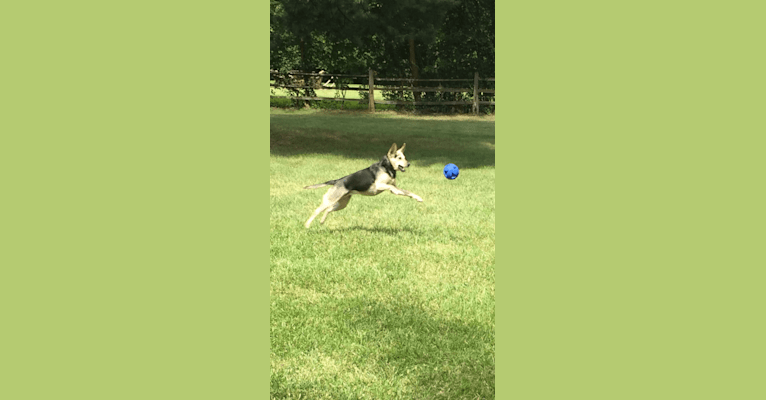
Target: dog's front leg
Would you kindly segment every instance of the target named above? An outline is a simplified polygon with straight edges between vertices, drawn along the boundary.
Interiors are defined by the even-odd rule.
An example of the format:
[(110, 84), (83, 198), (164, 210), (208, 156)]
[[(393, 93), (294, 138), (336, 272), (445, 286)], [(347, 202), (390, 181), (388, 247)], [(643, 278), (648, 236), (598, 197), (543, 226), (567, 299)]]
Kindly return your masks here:
[(412, 198), (420, 202), (423, 202), (423, 199), (419, 196), (411, 192), (404, 190), (392, 185), (388, 185), (386, 189), (390, 191), (392, 193), (398, 195), (407, 196)]

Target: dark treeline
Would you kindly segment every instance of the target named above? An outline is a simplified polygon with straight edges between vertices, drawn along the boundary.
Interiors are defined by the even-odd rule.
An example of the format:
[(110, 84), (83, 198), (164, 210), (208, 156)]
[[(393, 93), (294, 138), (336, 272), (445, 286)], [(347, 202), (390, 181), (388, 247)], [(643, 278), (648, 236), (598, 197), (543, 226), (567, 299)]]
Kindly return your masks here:
[(494, 77), (495, 70), (494, 30), (494, 0), (271, 0), (271, 68), (281, 71), (296, 70), (311, 71), (324, 70), (329, 73), (364, 74), (371, 68), (381, 77), (460, 79), (472, 78), (476, 70), (482, 77)]

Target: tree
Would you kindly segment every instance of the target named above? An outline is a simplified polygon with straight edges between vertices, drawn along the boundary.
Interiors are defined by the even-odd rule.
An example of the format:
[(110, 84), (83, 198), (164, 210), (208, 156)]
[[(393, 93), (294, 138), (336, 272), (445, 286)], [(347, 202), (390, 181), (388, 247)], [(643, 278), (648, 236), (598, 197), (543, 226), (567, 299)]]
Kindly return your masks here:
[[(416, 85), (419, 78), (470, 78), (476, 70), (483, 76), (494, 76), (494, 0), (422, 0), (415, 2), (408, 0), (272, 0), (271, 56), (273, 65), (280, 70), (288, 66), (304, 70), (324, 69), (334, 73), (364, 74), (371, 68), (386, 76), (410, 77)], [(420, 99), (420, 93), (416, 93), (416, 100)]]
[(460, 78), (472, 75), (474, 71), (478, 71), (481, 76), (494, 76), (495, 54), (495, 19), (494, 0), (462, 0), (459, 4), (448, 12), (445, 18), (443, 29), (445, 34), (435, 50), (439, 56), (439, 71), (446, 77)]
[[(439, 31), (442, 27), (446, 13), (457, 4), (457, 0), (422, 0), (415, 2), (407, 0), (378, 0), (370, 10), (371, 14), (371, 20), (375, 22), (375, 29), (377, 34), (395, 44), (403, 42), (407, 44), (409, 69), (413, 84), (417, 86), (417, 80), (420, 75), (420, 68), (416, 48), (416, 42), (421, 44), (426, 48), (434, 43)], [(415, 101), (420, 100), (420, 93), (415, 91)]]

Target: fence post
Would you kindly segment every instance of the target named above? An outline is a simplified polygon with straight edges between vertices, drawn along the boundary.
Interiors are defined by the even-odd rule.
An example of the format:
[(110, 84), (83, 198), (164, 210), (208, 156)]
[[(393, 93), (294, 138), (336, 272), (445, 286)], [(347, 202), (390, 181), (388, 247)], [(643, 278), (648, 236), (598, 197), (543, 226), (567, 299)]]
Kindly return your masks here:
[(474, 114), (478, 115), (479, 111), (479, 103), (478, 88), (479, 76), (478, 71), (475, 72), (474, 83), (473, 104), (473, 112)]
[(374, 93), (374, 72), (370, 67), (369, 72), (369, 106), (368, 108), (370, 112), (374, 112), (375, 110)]

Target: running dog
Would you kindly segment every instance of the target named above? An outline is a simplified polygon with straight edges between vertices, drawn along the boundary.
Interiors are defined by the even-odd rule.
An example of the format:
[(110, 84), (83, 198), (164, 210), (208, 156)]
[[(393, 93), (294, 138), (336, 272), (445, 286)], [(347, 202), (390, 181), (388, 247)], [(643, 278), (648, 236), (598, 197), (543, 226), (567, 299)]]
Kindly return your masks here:
[(313, 189), (328, 185), (333, 185), (325, 194), (322, 203), (305, 223), (307, 229), (312, 222), (323, 210), (324, 212), (319, 224), (323, 224), (329, 213), (341, 210), (347, 206), (353, 193), (369, 196), (375, 196), (387, 190), (396, 195), (408, 196), (420, 202), (424, 201), (421, 197), (411, 192), (398, 188), (395, 180), (397, 170), (405, 173), (405, 168), (410, 166), (403, 153), (406, 143), (397, 149), (395, 142), (384, 157), (378, 162), (367, 168), (341, 178), (314, 185), (304, 187), (304, 189)]

